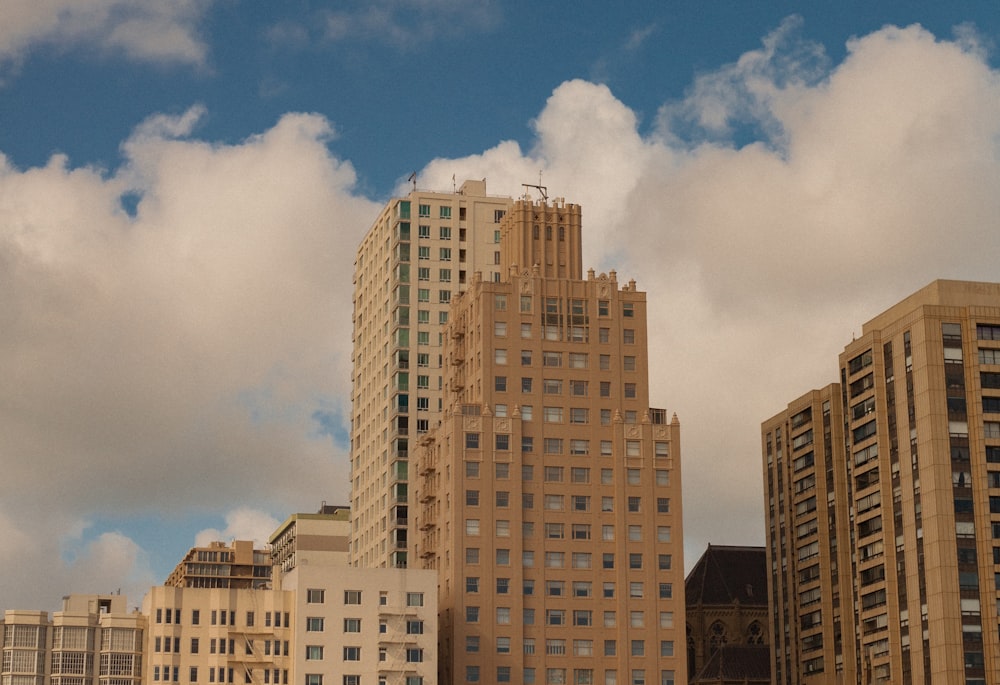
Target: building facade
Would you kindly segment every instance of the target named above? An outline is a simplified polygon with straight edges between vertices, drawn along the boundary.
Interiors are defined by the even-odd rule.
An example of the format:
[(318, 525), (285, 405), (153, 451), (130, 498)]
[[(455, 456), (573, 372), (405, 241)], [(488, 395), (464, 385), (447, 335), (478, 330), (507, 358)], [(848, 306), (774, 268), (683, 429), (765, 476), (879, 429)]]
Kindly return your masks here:
[(408, 561), (409, 519), (409, 451), (412, 442), (438, 423), (442, 407), (442, 337), (451, 299), (467, 288), (474, 272), (483, 272), (487, 278), (499, 277), (499, 223), (511, 199), (486, 195), (486, 181), (465, 181), (456, 193), (417, 191), (389, 202), (368, 231), (356, 253), (354, 284), (353, 352), (351, 447), (352, 531), (351, 564), (366, 567), (406, 567)]
[(2, 661), (0, 680), (4, 685), (140, 685), (143, 678), (146, 618), (137, 611), (128, 612), (126, 597), (119, 595), (70, 595), (63, 599), (63, 610), (50, 615), (43, 611), (8, 610), (4, 612)]
[(254, 549), (253, 542), (236, 540), (228, 545), (220, 541), (211, 542), (208, 546), (192, 548), (170, 574), (165, 584), (177, 587), (202, 588), (263, 589), (271, 586), (271, 564), (270, 553), (263, 549)]
[(418, 437), (411, 474), (414, 563), (437, 572), (440, 604), (440, 679), (442, 683), (523, 683), (527, 685), (670, 685), (687, 681), (683, 644), (684, 613), (679, 422), (663, 410), (649, 408), (646, 297), (632, 282), (619, 285), (616, 274), (581, 273), (581, 207), (563, 202), (515, 201), (502, 221), (500, 279), (473, 276), (469, 289), (452, 306), (444, 344), (444, 408), (440, 428)]
[(291, 666), (294, 683), (308, 685), (434, 685), (437, 671), (437, 579), (433, 571), (393, 568), (356, 568), (348, 565), (348, 544), (351, 527), (348, 510), (325, 507), (317, 514), (294, 514), (276, 530), (270, 539), (275, 561), (275, 584), (293, 595), (292, 626), (295, 635)]
[(775, 653), (773, 665), (777, 683), (962, 683), (982, 685), (1000, 682), (997, 600), (1000, 594), (1000, 284), (936, 281), (865, 324), (862, 335), (846, 346), (840, 357), (840, 382), (805, 396), (762, 425)]

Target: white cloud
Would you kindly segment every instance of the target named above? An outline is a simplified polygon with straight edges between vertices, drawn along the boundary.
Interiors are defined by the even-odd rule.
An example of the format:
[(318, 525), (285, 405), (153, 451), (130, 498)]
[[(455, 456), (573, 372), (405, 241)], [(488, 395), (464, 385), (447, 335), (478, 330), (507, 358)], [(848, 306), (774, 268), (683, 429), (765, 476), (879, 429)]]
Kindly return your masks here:
[[(346, 449), (327, 434), (326, 425), (349, 414), (351, 287), (354, 248), (379, 206), (354, 194), (354, 169), (332, 157), (324, 144), (331, 134), (328, 122), (315, 115), (286, 115), (272, 129), (236, 145), (217, 145), (186, 138), (198, 117), (195, 112), (146, 122), (122, 148), (128, 164), (112, 176), (87, 168), (72, 168), (59, 156), (44, 167), (22, 170), (0, 165), (0, 346), (0, 435), (4, 477), (0, 481), (0, 513), (18, 530), (35, 516), (52, 522), (53, 530), (65, 530), (68, 518), (125, 516), (137, 511), (225, 511), (242, 504), (286, 514), (324, 499), (346, 500), (348, 483)], [(0, 607), (25, 594), (36, 575), (8, 571), (18, 553), (0, 564)], [(120, 207), (122, 192), (139, 193), (134, 218)]]
[(250, 540), (254, 542), (256, 547), (261, 547), (266, 544), (270, 536), (276, 529), (280, 522), (268, 513), (246, 507), (241, 507), (225, 514), (226, 528), (221, 530), (211, 528), (200, 531), (195, 538), (195, 546), (205, 546), (215, 541)]
[[(233, 146), (192, 139), (200, 113), (196, 109), (179, 116), (150, 119), (123, 145), (126, 167), (109, 174), (54, 158), (44, 167), (19, 170), (0, 159), (0, 412), (0, 534), (18, 542), (19, 554), (0, 559), (0, 607), (65, 595), (69, 571), (49, 572), (45, 560), (86, 544), (66, 561), (91, 570), (103, 558), (107, 584), (143, 576), (143, 554), (120, 536), (83, 544), (81, 519), (174, 510), (233, 513), (223, 537), (249, 535), (267, 524), (265, 512), (293, 512), (321, 500), (346, 501), (348, 479), (345, 449), (325, 435), (330, 423), (346, 425), (349, 397), (351, 285), (353, 251), (379, 206), (357, 194), (353, 168), (329, 154), (330, 124), (317, 115), (287, 114), (270, 130)], [(836, 379), (836, 355), (868, 318), (936, 277), (994, 280), (1000, 230), (1000, 78), (968, 39), (947, 43), (915, 27), (886, 29), (853, 41), (845, 61), (818, 73), (824, 56), (793, 38), (769, 37), (763, 49), (718, 72), (747, 102), (718, 103), (696, 87), (651, 136), (638, 133), (635, 114), (603, 86), (574, 80), (558, 87), (535, 120), (536, 143), (526, 152), (510, 141), (465, 159), (436, 159), (420, 173), (420, 187), (450, 189), (451, 178), (487, 178), (489, 192), (517, 195), (541, 173), (550, 194), (584, 206), (585, 266), (616, 269), (650, 295), (652, 402), (678, 414), (682, 424), (687, 548), (691, 562), (707, 542), (760, 543), (763, 539), (759, 424), (800, 394)], [(765, 143), (736, 147), (727, 136), (736, 120), (776, 134)], [(134, 217), (121, 208), (123, 192), (140, 197)]]
[(0, 65), (21, 59), (34, 46), (42, 44), (61, 49), (82, 45), (95, 47), (102, 51), (122, 52), (131, 59), (156, 62), (174, 62), (204, 65), (207, 49), (198, 32), (198, 24), (211, 0), (173, 0), (169, 2), (147, 2), (143, 0), (56, 0), (41, 2), (34, 0), (5, 0), (0, 7), (3, 17), (0, 27)]
[[(759, 425), (799, 395), (837, 380), (837, 355), (869, 318), (937, 277), (996, 280), (995, 256), (1000, 250), (1000, 78), (965, 31), (958, 42), (940, 41), (918, 27), (884, 29), (851, 42), (845, 61), (831, 66), (820, 48), (798, 38), (793, 19), (734, 64), (700, 78), (686, 100), (665, 106), (656, 131), (646, 138), (638, 133), (634, 114), (602, 86), (572, 81), (557, 88), (536, 121), (537, 143), (528, 154), (508, 143), (462, 160), (436, 160), (421, 172), (422, 185), (443, 187), (452, 173), (489, 177), (490, 191), (515, 194), (541, 170), (550, 194), (584, 205), (585, 265), (618, 269), (620, 280), (634, 277), (649, 296), (652, 402), (680, 415), (684, 460), (685, 524), (689, 562), (709, 543), (763, 543), (763, 517)], [(732, 140), (746, 136), (746, 126), (765, 136), (763, 143), (740, 146)]]

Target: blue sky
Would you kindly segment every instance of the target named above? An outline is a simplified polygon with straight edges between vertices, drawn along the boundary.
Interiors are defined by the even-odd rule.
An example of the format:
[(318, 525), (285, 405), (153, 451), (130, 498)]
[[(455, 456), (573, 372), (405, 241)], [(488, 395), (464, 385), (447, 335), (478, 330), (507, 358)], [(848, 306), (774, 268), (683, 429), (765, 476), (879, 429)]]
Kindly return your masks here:
[(837, 353), (865, 320), (936, 277), (994, 280), (997, 216), (1000, 10), (988, 2), (677, 2), (605, 4), (390, 0), (339, 3), (188, 0), (151, 5), (140, 0), (61, 0), (47, 4), (0, 2), (0, 319), (1, 433), (0, 531), (26, 552), (0, 561), (0, 607), (52, 607), (66, 592), (126, 589), (138, 604), (143, 587), (160, 581), (196, 538), (262, 536), (288, 514), (348, 499), (344, 423), (349, 395), (350, 255), (376, 210), (416, 170), (421, 187), (449, 189), (452, 178), (488, 178), (488, 191), (514, 195), (541, 172), (551, 194), (585, 206), (585, 262), (636, 279), (653, 301), (653, 403), (679, 413), (684, 432), (687, 564), (710, 542), (763, 544), (758, 425), (804, 391), (835, 380)]

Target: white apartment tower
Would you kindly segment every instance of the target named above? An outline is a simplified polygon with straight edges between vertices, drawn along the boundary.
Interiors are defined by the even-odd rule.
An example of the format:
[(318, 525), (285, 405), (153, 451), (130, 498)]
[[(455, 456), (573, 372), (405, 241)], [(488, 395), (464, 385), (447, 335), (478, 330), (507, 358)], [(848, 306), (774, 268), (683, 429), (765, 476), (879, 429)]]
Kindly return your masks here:
[(405, 197), (390, 200), (366, 234), (357, 252), (354, 280), (352, 424), (351, 428), (352, 528), (350, 557), (352, 565), (368, 567), (407, 567), (409, 518), (409, 453), (415, 438), (437, 425), (442, 410), (442, 339), (452, 297), (465, 290), (474, 272), (481, 272), (484, 279), (497, 280), (500, 275), (500, 221), (512, 201), (506, 197), (487, 196), (485, 181), (465, 181), (455, 193), (414, 190)]

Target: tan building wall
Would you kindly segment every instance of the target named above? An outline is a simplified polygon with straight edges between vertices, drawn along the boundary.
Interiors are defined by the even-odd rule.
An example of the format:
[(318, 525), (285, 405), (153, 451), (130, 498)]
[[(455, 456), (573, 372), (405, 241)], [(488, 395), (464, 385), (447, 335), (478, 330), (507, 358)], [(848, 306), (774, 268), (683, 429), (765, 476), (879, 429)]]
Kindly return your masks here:
[(352, 420), (351, 433), (352, 563), (357, 566), (407, 566), (409, 524), (408, 467), (410, 444), (437, 424), (441, 414), (442, 386), (442, 333), (452, 297), (465, 290), (476, 270), (490, 278), (499, 275), (499, 221), (511, 199), (486, 195), (486, 180), (465, 182), (455, 194), (415, 190), (403, 198), (391, 199), (371, 227), (357, 250), (354, 281)]
[(422, 566), (439, 572), (441, 675), (442, 683), (508, 682), (599, 685), (685, 682), (679, 423), (649, 405), (646, 299), (633, 282), (620, 287), (614, 272), (581, 278), (579, 205), (517, 202), (502, 224), (503, 271), (499, 283), (475, 277), (469, 291), (452, 306), (444, 353), (445, 411), (441, 428), (423, 437), (417, 450), (412, 519), (419, 535), (410, 549)]
[[(819, 548), (832, 547), (832, 536), (852, 553), (848, 561), (840, 560), (841, 586), (832, 583), (819, 620), (827, 623), (839, 602), (844, 662), (831, 664), (824, 644), (822, 678), (800, 679), (805, 657), (777, 658), (783, 669), (781, 682), (1000, 683), (997, 601), (1000, 525), (1000, 284), (936, 281), (864, 325), (862, 335), (848, 345), (840, 356), (841, 384), (828, 390), (834, 406), (839, 395), (844, 416), (846, 453), (834, 467), (833, 482), (843, 481), (847, 490), (827, 510), (841, 512), (832, 528), (818, 527)], [(781, 567), (776, 583), (793, 587), (795, 563), (786, 563), (790, 555), (780, 547), (772, 548)], [(777, 597), (779, 616), (787, 612), (789, 625), (802, 622), (804, 610), (780, 593)], [(765, 464), (768, 440), (779, 426), (764, 423)], [(781, 492), (782, 486), (766, 484), (770, 495)]]
[(148, 617), (149, 629), (146, 644), (148, 660), (145, 683), (187, 683), (208, 684), (234, 683), (260, 685), (286, 685), (295, 680), (292, 669), (294, 593), (277, 590), (261, 589), (191, 588), (162, 586), (152, 588), (143, 601), (143, 613)]
[(145, 617), (137, 612), (128, 612), (126, 598), (119, 595), (71, 595), (64, 598), (63, 610), (52, 614), (51, 620), (46, 612), (9, 610), (4, 613), (2, 666), (0, 670), (0, 681), (5, 685), (138, 685), (143, 679)]

